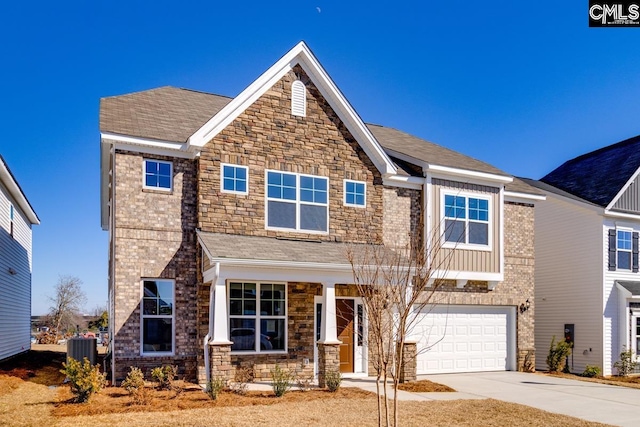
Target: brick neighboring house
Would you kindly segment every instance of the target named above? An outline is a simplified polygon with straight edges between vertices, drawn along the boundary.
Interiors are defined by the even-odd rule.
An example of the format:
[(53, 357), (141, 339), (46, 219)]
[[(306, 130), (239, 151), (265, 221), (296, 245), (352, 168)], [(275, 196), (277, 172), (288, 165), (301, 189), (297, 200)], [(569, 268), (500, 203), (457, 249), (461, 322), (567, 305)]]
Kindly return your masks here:
[[(438, 273), (450, 283), (437, 296), (449, 303), (420, 314), (420, 330), (415, 333), (417, 356), (413, 373), (519, 369), (527, 354), (533, 357), (534, 269), (533, 234), (534, 203), (544, 198), (538, 190), (489, 165), (399, 131), (363, 122), (307, 47), (302, 41), (233, 99), (169, 86), (100, 100), (102, 227), (109, 232), (109, 306), (112, 322), (110, 352), (113, 379), (122, 380), (130, 365), (146, 369), (166, 363), (177, 364), (185, 377), (203, 382), (211, 375), (231, 376), (235, 365), (253, 366), (257, 378), (268, 378), (271, 367), (278, 363), (323, 377), (325, 370), (337, 368), (351, 376), (371, 374), (366, 337), (366, 318), (345, 253), (347, 243), (367, 243), (370, 237), (389, 246), (404, 245), (413, 233), (425, 234), (446, 220), (453, 231), (442, 236), (443, 251), (451, 251), (452, 268)], [(426, 353), (429, 335), (444, 338)]]

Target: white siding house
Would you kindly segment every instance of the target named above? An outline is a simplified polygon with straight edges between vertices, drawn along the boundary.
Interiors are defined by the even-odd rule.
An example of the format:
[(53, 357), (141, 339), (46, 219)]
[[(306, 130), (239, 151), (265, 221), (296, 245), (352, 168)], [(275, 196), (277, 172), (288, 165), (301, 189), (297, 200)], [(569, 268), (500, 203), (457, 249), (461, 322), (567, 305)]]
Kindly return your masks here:
[(32, 225), (40, 223), (38, 218), (11, 172), (0, 155), (0, 338), (0, 360), (4, 359), (28, 350), (30, 346), (31, 285), (32, 261)]
[(632, 349), (637, 357), (640, 353), (640, 265), (639, 258), (640, 214), (638, 177), (640, 170), (640, 136), (580, 156), (568, 161), (538, 181), (526, 180), (546, 193), (548, 199), (536, 207), (536, 259), (535, 282), (536, 312), (535, 340), (536, 344), (536, 369), (547, 369), (545, 362), (552, 336), (561, 341), (565, 336), (565, 325), (573, 325), (573, 352), (569, 360), (570, 371), (581, 374), (588, 365), (601, 367), (603, 375), (617, 374), (614, 364), (625, 349)]

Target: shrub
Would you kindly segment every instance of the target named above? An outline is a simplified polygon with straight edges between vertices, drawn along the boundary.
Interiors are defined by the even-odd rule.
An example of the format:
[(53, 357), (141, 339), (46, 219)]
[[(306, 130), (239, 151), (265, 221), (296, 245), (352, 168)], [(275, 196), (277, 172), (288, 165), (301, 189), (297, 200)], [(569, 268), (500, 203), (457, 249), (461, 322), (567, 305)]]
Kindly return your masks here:
[(325, 375), (325, 380), (327, 388), (331, 392), (336, 392), (340, 387), (342, 379), (342, 376), (340, 372), (336, 370), (327, 371)]
[(157, 382), (158, 389), (170, 390), (174, 389), (174, 380), (177, 374), (177, 366), (163, 365), (163, 366), (152, 369), (151, 374), (152, 378)]
[(638, 362), (634, 361), (634, 355), (632, 349), (630, 349), (620, 353), (620, 360), (614, 363), (614, 366), (617, 370), (619, 376), (626, 377), (638, 366)]
[(571, 354), (571, 344), (563, 340), (555, 343), (555, 336), (553, 336), (550, 347), (546, 362), (550, 372), (558, 372), (562, 371), (565, 367), (566, 358)]
[(274, 393), (277, 397), (281, 397), (288, 392), (291, 387), (294, 377), (288, 369), (282, 369), (277, 363), (275, 368), (271, 370), (272, 386)]
[(106, 384), (105, 375), (99, 372), (99, 365), (92, 366), (88, 359), (85, 357), (83, 363), (69, 357), (68, 363), (63, 363), (63, 368), (60, 372), (66, 375), (70, 383), (71, 391), (75, 396), (75, 401), (81, 403), (88, 402), (92, 395), (99, 392)]
[(246, 394), (248, 387), (248, 383), (252, 382), (254, 377), (254, 372), (252, 368), (246, 367), (238, 367), (235, 372), (234, 381), (231, 385), (231, 390), (235, 393), (242, 395)]
[(206, 392), (212, 400), (216, 400), (219, 395), (224, 389), (226, 385), (226, 381), (222, 377), (214, 376), (207, 384), (206, 388)]
[(145, 386), (144, 375), (140, 369), (136, 367), (130, 367), (130, 370), (125, 379), (121, 384), (121, 387), (125, 388), (131, 397), (135, 405), (147, 405), (150, 401), (150, 397), (148, 391)]
[(601, 369), (597, 366), (587, 365), (584, 372), (583, 371), (582, 376), (591, 378), (595, 377), (600, 376), (601, 372)]

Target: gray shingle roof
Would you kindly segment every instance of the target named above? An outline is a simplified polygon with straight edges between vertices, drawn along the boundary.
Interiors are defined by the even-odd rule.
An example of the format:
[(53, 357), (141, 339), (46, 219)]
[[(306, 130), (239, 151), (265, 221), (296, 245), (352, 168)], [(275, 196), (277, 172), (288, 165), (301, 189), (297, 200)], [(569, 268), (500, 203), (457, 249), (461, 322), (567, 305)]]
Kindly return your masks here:
[(585, 203), (596, 206), (598, 206), (586, 200), (555, 187), (551, 185), (545, 183), (541, 181), (527, 178), (518, 178), (523, 181), (529, 185), (537, 188), (544, 191), (562, 196), (567, 198)]
[(266, 237), (237, 235), (217, 233), (198, 232), (198, 236), (211, 255), (215, 258), (293, 262), (306, 262), (349, 265), (347, 257), (347, 245), (343, 243), (314, 241), (292, 240)]
[(640, 166), (640, 135), (626, 140), (597, 150), (580, 156), (568, 161), (542, 178), (541, 181), (594, 204), (605, 207), (610, 203)]
[[(232, 98), (184, 89), (167, 86), (161, 88), (101, 99), (100, 118), (100, 130), (104, 132), (183, 143), (229, 102)], [(385, 150), (392, 150), (431, 164), (506, 176), (510, 175), (486, 163), (395, 129), (378, 125), (368, 124), (368, 128)], [(515, 180), (506, 186), (506, 190), (538, 195), (543, 193), (521, 181)], [(400, 174), (405, 175), (415, 174), (408, 165), (396, 159)]]
[(617, 283), (619, 284), (630, 292), (631, 292), (633, 296), (640, 295), (640, 282), (634, 281), (618, 281)]

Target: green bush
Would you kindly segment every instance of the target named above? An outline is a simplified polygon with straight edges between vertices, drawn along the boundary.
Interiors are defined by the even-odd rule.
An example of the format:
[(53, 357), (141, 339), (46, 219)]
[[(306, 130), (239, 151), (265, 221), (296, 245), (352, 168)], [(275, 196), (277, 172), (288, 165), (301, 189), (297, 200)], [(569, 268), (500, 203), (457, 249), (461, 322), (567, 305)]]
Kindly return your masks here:
[(174, 380), (177, 374), (177, 366), (163, 365), (163, 366), (152, 369), (151, 374), (153, 379), (157, 384), (158, 389), (171, 390), (174, 388)]
[(218, 376), (214, 376), (207, 384), (206, 388), (206, 392), (212, 400), (216, 400), (220, 393), (224, 390), (226, 386), (226, 382), (223, 378)]
[(144, 375), (140, 369), (136, 367), (130, 367), (130, 370), (125, 379), (121, 384), (121, 387), (125, 388), (131, 397), (135, 405), (145, 405), (149, 403), (150, 399), (149, 393), (145, 386)]
[(88, 359), (85, 357), (83, 363), (69, 357), (68, 363), (63, 363), (63, 368), (60, 372), (66, 375), (70, 383), (71, 391), (75, 396), (75, 401), (81, 403), (88, 402), (92, 395), (99, 392), (106, 384), (105, 375), (99, 372), (99, 365), (92, 366)]
[(331, 371), (327, 371), (325, 375), (325, 381), (327, 387), (330, 392), (336, 392), (340, 387), (342, 379), (341, 373), (337, 370), (333, 370)]
[(614, 366), (617, 370), (619, 376), (626, 377), (635, 370), (639, 363), (634, 360), (634, 355), (632, 349), (630, 349), (620, 353), (620, 360), (614, 363)]
[(277, 397), (281, 397), (289, 391), (291, 387), (294, 380), (294, 377), (290, 371), (286, 369), (282, 369), (277, 363), (275, 368), (271, 370), (272, 386), (274, 393)]
[(550, 372), (558, 372), (562, 371), (565, 367), (566, 358), (571, 354), (571, 344), (563, 340), (555, 343), (555, 336), (553, 336), (550, 347), (546, 362)]
[(582, 374), (583, 377), (587, 377), (591, 378), (595, 377), (600, 376), (601, 372), (601, 369), (597, 366), (587, 365), (584, 372)]

